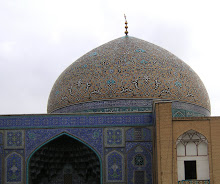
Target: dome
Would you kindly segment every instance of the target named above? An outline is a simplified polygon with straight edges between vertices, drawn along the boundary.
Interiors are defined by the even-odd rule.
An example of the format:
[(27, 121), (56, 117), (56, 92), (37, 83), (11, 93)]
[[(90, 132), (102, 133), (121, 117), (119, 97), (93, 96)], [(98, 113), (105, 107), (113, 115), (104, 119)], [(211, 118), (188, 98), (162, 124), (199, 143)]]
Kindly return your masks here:
[(86, 111), (91, 105), (94, 110), (95, 103), (104, 103), (108, 106), (123, 101), (124, 106), (134, 103), (138, 102), (158, 100), (170, 100), (176, 103), (179, 109), (189, 107), (194, 111), (204, 115), (210, 115), (210, 101), (206, 90), (202, 82), (198, 76), (188, 65), (166, 50), (160, 47), (146, 41), (129, 36), (125, 36), (120, 38), (116, 39), (98, 47), (87, 53), (70, 65), (59, 77), (56, 81), (51, 91), (48, 102), (48, 113), (71, 112), (79, 111), (78, 106), (87, 103)]

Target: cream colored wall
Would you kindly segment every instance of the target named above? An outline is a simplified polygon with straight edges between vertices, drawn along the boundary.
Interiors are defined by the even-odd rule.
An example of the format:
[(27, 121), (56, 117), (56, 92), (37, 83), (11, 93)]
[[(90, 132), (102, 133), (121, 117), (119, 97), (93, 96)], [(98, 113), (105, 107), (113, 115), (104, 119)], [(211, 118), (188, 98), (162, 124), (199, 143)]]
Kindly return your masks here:
[(155, 168), (157, 169), (156, 174), (156, 184), (177, 184), (178, 179), (177, 172), (177, 161), (176, 142), (177, 138), (185, 132), (192, 129), (202, 134), (208, 139), (209, 168), (210, 184), (220, 184), (220, 117), (204, 117), (182, 118), (172, 118), (171, 102), (161, 102), (155, 103), (156, 133), (156, 154), (157, 162)]

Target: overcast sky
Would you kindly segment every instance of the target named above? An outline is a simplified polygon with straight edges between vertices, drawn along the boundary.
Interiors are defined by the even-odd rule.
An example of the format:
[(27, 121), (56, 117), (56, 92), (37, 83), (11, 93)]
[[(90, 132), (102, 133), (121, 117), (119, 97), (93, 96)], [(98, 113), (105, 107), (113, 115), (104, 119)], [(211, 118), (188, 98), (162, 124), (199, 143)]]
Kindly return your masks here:
[(62, 71), (78, 58), (92, 49), (119, 37), (124, 36), (124, 12), (127, 15), (129, 35), (151, 42), (162, 47), (171, 52), (184, 61), (193, 68), (203, 81), (208, 91), (211, 103), (213, 116), (220, 115), (220, 84), (219, 80), (220, 72), (219, 68), (220, 64), (220, 60), (219, 56), (220, 50), (220, 17), (219, 4), (218, 0), (133, 0), (131, 1), (119, 0), (14, 0), (0, 0), (0, 110), (0, 114), (27, 114), (46, 113), (47, 103), (50, 91), (55, 81)]

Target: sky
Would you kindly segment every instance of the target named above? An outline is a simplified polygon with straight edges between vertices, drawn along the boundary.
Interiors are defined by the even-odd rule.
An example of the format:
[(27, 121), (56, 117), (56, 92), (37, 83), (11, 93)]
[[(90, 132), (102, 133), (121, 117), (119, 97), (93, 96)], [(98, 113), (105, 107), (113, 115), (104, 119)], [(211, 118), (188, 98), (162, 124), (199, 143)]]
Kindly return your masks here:
[(200, 77), (207, 89), (210, 98), (212, 116), (220, 116), (220, 92), (219, 73), (220, 59), (219, 55), (220, 51), (220, 17), (219, 4), (218, 0), (132, 0), (83, 0), (79, 1), (73, 0), (0, 0), (0, 110), (0, 114), (31, 114), (46, 113), (48, 97), (54, 83), (60, 74), (73, 62), (84, 54), (96, 47), (114, 39), (124, 36), (124, 12), (127, 17), (129, 35), (142, 39), (160, 46), (169, 51), (181, 59), (190, 66)]

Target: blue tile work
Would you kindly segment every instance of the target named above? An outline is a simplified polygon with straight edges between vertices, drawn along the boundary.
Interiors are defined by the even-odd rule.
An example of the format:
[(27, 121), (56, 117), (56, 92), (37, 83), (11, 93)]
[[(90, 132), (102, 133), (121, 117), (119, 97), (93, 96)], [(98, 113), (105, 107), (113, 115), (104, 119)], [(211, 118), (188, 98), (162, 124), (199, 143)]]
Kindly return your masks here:
[(114, 147), (112, 148), (109, 147), (105, 148), (104, 152), (106, 156), (109, 152), (115, 151), (119, 152), (123, 154), (125, 153), (125, 148), (118, 148)]
[(24, 156), (24, 150), (22, 149), (5, 149), (4, 151), (4, 155), (5, 157), (13, 152), (15, 152), (21, 155), (22, 156)]
[(177, 109), (172, 109), (172, 116), (175, 117), (202, 117), (206, 115), (202, 114), (195, 112), (187, 110)]
[(186, 103), (175, 101), (173, 102), (172, 103), (173, 117), (177, 117), (175, 115), (175, 113), (179, 111), (180, 112), (182, 113), (184, 117), (197, 117), (206, 116), (210, 116), (210, 111), (209, 111), (206, 109), (200, 106), (191, 104), (190, 103)]
[(106, 129), (105, 130), (105, 136), (104, 134), (105, 142), (105, 146), (108, 147), (120, 147), (124, 146), (124, 130), (121, 128), (108, 128)]
[(153, 150), (153, 147), (152, 142), (126, 142), (126, 152), (127, 152), (133, 148), (139, 145), (140, 146), (144, 147), (145, 148), (151, 152), (152, 154)]
[(9, 183), (13, 183), (13, 182), (17, 184), (18, 183), (22, 183), (22, 174), (23, 170), (22, 167), (23, 163), (22, 158), (19, 154), (15, 153), (13, 153), (9, 155), (6, 158), (6, 182)]
[(66, 133), (73, 136), (74, 137), (78, 138), (86, 143), (95, 149), (102, 158), (103, 156), (103, 138), (102, 140), (103, 134), (103, 130), (100, 128), (88, 128), (90, 129), (84, 128), (77, 128), (73, 129), (42, 129), (28, 130), (26, 131), (25, 142), (25, 148), (26, 146), (25, 153), (25, 158), (27, 159), (31, 153), (33, 151), (39, 146), (43, 144), (56, 136), (63, 133)]
[(105, 100), (89, 102), (76, 104), (65, 107), (54, 111), (53, 113), (61, 113), (80, 112), (133, 112), (152, 111), (152, 106), (153, 100), (151, 99), (119, 99), (115, 100)]
[(33, 128), (47, 128), (51, 127), (55, 128), (68, 127), (84, 127), (117, 126), (135, 126), (144, 125), (142, 126), (152, 125), (152, 113), (133, 113), (129, 114), (109, 114), (105, 115), (101, 114), (97, 115), (88, 115), (90, 114), (84, 115), (44, 115), (10, 116), (0, 116), (0, 129)]
[(128, 151), (127, 156), (127, 177), (128, 184), (133, 184), (135, 183), (134, 174), (135, 171), (144, 171), (145, 173), (144, 179), (145, 183), (150, 184), (152, 184), (152, 157), (151, 152), (144, 147), (139, 144), (135, 144), (138, 146), (133, 147), (133, 149)]
[(3, 156), (3, 147), (4, 146), (0, 145), (0, 156)]
[(3, 144), (3, 135), (4, 134), (0, 133), (0, 145)]
[[(152, 141), (152, 139), (151, 130), (147, 128), (142, 128), (141, 131), (142, 136), (141, 134), (141, 140), (146, 141)], [(126, 131), (126, 141), (135, 141), (135, 128), (130, 128), (130, 129)]]
[(120, 182), (124, 181), (124, 157), (121, 153), (116, 151), (112, 151), (106, 155), (106, 162), (107, 166), (106, 173), (107, 179), (106, 177), (107, 182)]
[(24, 136), (23, 131), (15, 130), (9, 130), (11, 131), (6, 131), (5, 134), (5, 148), (9, 148), (13, 149), (18, 148), (23, 148), (24, 146), (24, 142), (23, 140)]
[(2, 156), (0, 154), (0, 184), (2, 184), (2, 177), (3, 179), (2, 174)]

